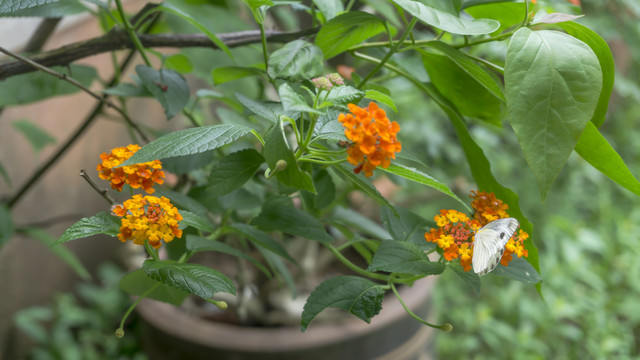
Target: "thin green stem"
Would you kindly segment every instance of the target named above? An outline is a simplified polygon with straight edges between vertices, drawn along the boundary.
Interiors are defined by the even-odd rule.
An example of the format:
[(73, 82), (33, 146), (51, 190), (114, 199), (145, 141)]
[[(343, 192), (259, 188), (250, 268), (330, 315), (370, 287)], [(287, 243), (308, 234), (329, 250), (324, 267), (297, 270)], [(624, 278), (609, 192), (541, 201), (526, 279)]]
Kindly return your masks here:
[(387, 53), (370, 73), (364, 78), (360, 84), (358, 84), (358, 89), (360, 89), (378, 72), (391, 57), (395, 53), (396, 53), (400, 45), (404, 42), (406, 38), (411, 32), (413, 28), (417, 22), (417, 18), (415, 16), (411, 21), (402, 35), (400, 39)]
[(343, 162), (347, 159), (329, 160), (319, 159), (307, 157), (302, 157), (298, 159), (298, 162), (307, 162), (321, 164), (329, 165), (330, 164), (338, 164)]
[(407, 313), (412, 317), (420, 322), (425, 325), (445, 331), (452, 331), (452, 325), (447, 323), (442, 325), (438, 325), (432, 324), (424, 320), (417, 315), (410, 309), (408, 307), (403, 300), (399, 294), (393, 282), (389, 282), (389, 286), (390, 286), (394, 294), (401, 304)]
[(128, 309), (121, 320), (120, 325), (118, 329), (119, 331), (123, 331), (125, 321), (138, 304), (147, 296), (161, 284), (160, 281), (152, 286), (145, 292), (141, 295), (136, 300)]
[(143, 46), (136, 33), (128, 18), (127, 18), (122, 5), (121, 0), (115, 0), (116, 5), (118, 12), (122, 19), (125, 30), (136, 48), (141, 55), (144, 61), (147, 66), (151, 66), (151, 63), (146, 55), (144, 46)]

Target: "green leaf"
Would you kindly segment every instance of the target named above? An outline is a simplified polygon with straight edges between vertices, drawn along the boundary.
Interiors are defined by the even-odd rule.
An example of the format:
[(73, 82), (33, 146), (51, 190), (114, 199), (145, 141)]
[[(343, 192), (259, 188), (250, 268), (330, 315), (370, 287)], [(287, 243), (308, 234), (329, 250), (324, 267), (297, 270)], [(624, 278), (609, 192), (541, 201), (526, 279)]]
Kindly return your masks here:
[(226, 66), (224, 67), (219, 67), (212, 70), (212, 77), (215, 85), (217, 85), (247, 77), (251, 76), (264, 75), (265, 71), (262, 69), (252, 67), (230, 66)]
[(485, 18), (498, 20), (501, 26), (490, 35), (497, 35), (515, 25), (522, 23), (522, 17), (524, 16), (526, 3), (522, 2), (506, 2), (502, 1), (494, 4), (482, 4), (482, 6), (473, 6), (472, 2), (466, 1), (463, 6), (466, 7), (465, 12), (475, 18)]
[(214, 225), (204, 216), (202, 215), (185, 210), (179, 210), (180, 215), (184, 218), (179, 223), (182, 228), (190, 226), (201, 231), (212, 233), (215, 231)]
[(101, 212), (89, 218), (83, 218), (67, 229), (52, 245), (53, 246), (61, 244), (66, 242), (99, 234), (105, 234), (111, 236), (115, 236), (119, 233), (120, 223), (119, 218), (106, 212)]
[(195, 18), (182, 9), (183, 3), (179, 0), (177, 0), (172, 3), (165, 2), (154, 9), (157, 11), (162, 11), (171, 13), (180, 17), (199, 29), (220, 49), (224, 51), (229, 57), (233, 59), (233, 56), (231, 52), (224, 42), (221, 41), (214, 33), (210, 31)]
[(525, 259), (515, 257), (506, 267), (499, 264), (492, 272), (492, 274), (502, 276), (519, 281), (530, 284), (536, 284), (541, 282), (542, 280), (541, 276), (538, 273)]
[(584, 43), (569, 35), (555, 31), (532, 31), (527, 28), (521, 28), (512, 37), (507, 51), (505, 69), (505, 85), (509, 120), (517, 136), (525, 157), (537, 180), (540, 192), (543, 199), (573, 150), (586, 125), (592, 117), (602, 88), (602, 74), (598, 59), (592, 50)]
[(623, 187), (637, 195), (640, 196), (640, 183), (637, 178), (633, 175), (623, 160), (598, 130), (593, 123), (588, 123), (576, 145), (575, 150), (582, 158), (605, 175)]
[(342, 85), (333, 88), (328, 95), (324, 100), (334, 105), (345, 105), (351, 103), (356, 104), (365, 96), (365, 92), (350, 86)]
[(306, 112), (320, 114), (321, 112), (309, 106), (302, 96), (298, 95), (289, 84), (283, 83), (278, 89), (278, 93), (282, 103), (284, 110), (288, 111), (301, 112)]
[(387, 207), (394, 208), (377, 190), (363, 174), (357, 174), (353, 173), (353, 170), (346, 166), (350, 166), (352, 165), (341, 164), (331, 166), (331, 169), (338, 175), (345, 180), (351, 183), (361, 190), (367, 195), (380, 204)]
[[(152, 279), (146, 275), (144, 269), (138, 269), (127, 274), (122, 278), (119, 285), (122, 290), (129, 294), (137, 296), (145, 295), (145, 297), (178, 306), (182, 304), (183, 302), (189, 295), (188, 293), (174, 288)], [(153, 288), (150, 293), (146, 292)]]
[(345, 11), (343, 2), (340, 0), (313, 0), (313, 2), (324, 16), (327, 21), (332, 19), (340, 13)]
[(27, 139), (30, 143), (33, 148), (38, 152), (43, 149), (47, 145), (56, 143), (55, 139), (40, 127), (27, 120), (19, 120), (12, 123), (13, 127), (22, 133)]
[(304, 307), (301, 323), (302, 331), (306, 330), (313, 319), (326, 308), (337, 308), (345, 310), (365, 321), (369, 323), (372, 317), (378, 314), (382, 307), (382, 303), (384, 292), (380, 285), (364, 278), (353, 276), (337, 276), (329, 279), (320, 284), (310, 295)]
[(277, 170), (276, 175), (277, 179), (285, 185), (302, 190), (306, 190), (312, 193), (316, 193), (311, 176), (306, 172), (301, 170), (293, 153), (284, 135), (284, 129), (282, 120), (280, 118), (272, 127), (264, 137), (265, 143), (264, 156), (268, 165), (272, 171), (276, 171), (277, 163), (282, 160), (287, 164), (284, 169)]
[(424, 235), (428, 222), (424, 219), (413, 212), (402, 207), (395, 207), (395, 213), (386, 207), (381, 207), (381, 212), (380, 217), (383, 224), (391, 236), (394, 241), (406, 241), (418, 246), (423, 250), (430, 250), (435, 248), (435, 243), (426, 242)]
[(380, 167), (380, 169), (386, 172), (394, 174), (415, 182), (421, 184), (431, 187), (453, 198), (463, 205), (467, 210), (471, 210), (468, 205), (453, 193), (447, 186), (428, 175), (414, 168), (396, 164), (389, 164), (391, 165), (387, 168)]
[(531, 24), (539, 24), (544, 23), (549, 24), (553, 24), (572, 21), (577, 19), (585, 15), (576, 15), (561, 13), (552, 13), (539, 17), (537, 16)]
[(386, 105), (393, 109), (396, 114), (398, 111), (396, 106), (392, 98), (388, 95), (379, 91), (375, 90), (367, 90), (365, 91), (365, 95), (364, 97)]
[(473, 289), (476, 294), (480, 294), (481, 284), (480, 277), (472, 271), (464, 271), (460, 264), (456, 262), (457, 263), (450, 263), (447, 267), (453, 271), (459, 277), (472, 289)]
[(181, 53), (177, 53), (166, 57), (163, 64), (165, 69), (173, 70), (179, 73), (190, 73), (193, 69), (193, 65), (187, 56)]
[(250, 111), (255, 114), (269, 121), (274, 122), (278, 119), (278, 115), (269, 107), (262, 103), (251, 99), (240, 93), (235, 93), (236, 97), (241, 104)]
[(0, 2), (0, 17), (40, 17), (49, 18), (62, 17), (77, 14), (88, 10), (77, 0), (5, 0)]
[(334, 239), (326, 232), (323, 224), (311, 215), (294, 207), (290, 203), (281, 199), (272, 200), (266, 201), (260, 214), (252, 220), (252, 224), (268, 231), (278, 230), (293, 235), (323, 243), (331, 243)]
[(321, 74), (324, 68), (322, 52), (317, 46), (302, 40), (295, 40), (286, 44), (282, 47), (271, 54), (269, 58), (268, 69), (268, 73), (272, 78), (283, 79), (297, 82), (312, 78)]
[(426, 5), (417, 1), (405, 0), (392, 0), (399, 6), (412, 15), (416, 17), (421, 21), (427, 24), (447, 32), (460, 35), (482, 35), (491, 33), (497, 30), (501, 26), (498, 21), (490, 19), (469, 19), (461, 18), (452, 14)]
[(198, 127), (179, 130), (163, 136), (146, 145), (139, 150), (130, 158), (120, 166), (126, 166), (161, 159), (196, 154), (212, 150), (233, 142), (253, 130), (245, 126), (234, 124), (224, 124), (222, 125), (217, 125)]
[(178, 73), (172, 70), (162, 70), (158, 71), (145, 65), (136, 65), (136, 72), (147, 90), (160, 102), (164, 109), (167, 119), (170, 119), (182, 111), (189, 101), (189, 90), (188, 85), (184, 78)]
[(0, 203), (0, 250), (3, 245), (9, 241), (15, 232), (15, 228), (14, 225), (9, 208), (4, 204)]
[(240, 258), (242, 258), (250, 262), (266, 275), (266, 276), (270, 278), (271, 274), (268, 269), (254, 258), (239, 250), (222, 242), (199, 236), (188, 235), (186, 238), (186, 248), (194, 253), (205, 251), (219, 252), (231, 255)]
[(247, 181), (251, 179), (259, 167), (265, 160), (255, 149), (245, 149), (225, 156), (213, 169), (210, 174), (207, 190), (217, 195), (222, 195), (227, 194), (243, 186)]
[[(474, 69), (475, 74), (471, 75), (459, 64), (448, 56), (438, 54), (429, 49), (429, 51), (420, 51), (424, 66), (434, 86), (457, 107), (463, 115), (480, 119), (497, 125), (501, 124), (502, 110), (504, 97), (500, 88), (492, 78), (477, 65)], [(487, 90), (486, 86), (491, 87), (499, 96)], [(473, 75), (482, 77), (483, 85)], [(446, 46), (436, 46), (446, 48)]]
[(436, 275), (440, 274), (444, 271), (445, 267), (444, 263), (431, 262), (424, 250), (417, 245), (404, 241), (387, 240), (382, 242), (376, 251), (367, 271), (384, 271), (405, 274), (428, 275)]
[[(78, 87), (49, 74), (40, 71), (14, 76), (2, 81), (2, 86), (0, 86), (0, 107), (11, 105), (20, 105), (34, 102), (56, 96), (71, 94), (80, 91)], [(86, 66), (76, 65), (71, 65), (68, 67), (53, 67), (52, 69), (60, 73), (73, 78), (84, 86), (89, 87), (97, 75), (95, 68)]]
[(223, 292), (235, 295), (236, 291), (234, 284), (228, 277), (218, 271), (199, 264), (183, 263), (179, 263), (171, 261), (162, 261), (146, 260), (143, 264), (143, 269), (146, 275), (153, 279), (161, 282), (176, 289), (208, 299), (218, 292)]
[(116, 96), (125, 97), (147, 97), (153, 96), (142, 84), (138, 85), (131, 83), (121, 83), (113, 87), (101, 91), (105, 94)]
[(268, 234), (250, 225), (241, 223), (235, 223), (228, 226), (231, 229), (238, 233), (243, 235), (257, 247), (259, 247), (271, 252), (295, 264), (296, 262), (282, 245), (276, 241)]
[(341, 123), (337, 120), (339, 115), (341, 112), (335, 109), (329, 109), (327, 112), (319, 117), (314, 128), (312, 142), (317, 140), (324, 139), (328, 139), (338, 141), (347, 140), (345, 133), (345, 129)]
[(311, 208), (318, 210), (326, 208), (332, 204), (336, 196), (336, 189), (330, 174), (325, 169), (321, 169), (314, 172), (313, 179), (317, 194), (315, 195), (303, 191), (303, 195), (309, 195), (304, 199), (310, 201)]
[(392, 238), (388, 232), (376, 222), (358, 212), (348, 208), (337, 206), (334, 210), (331, 216), (331, 220), (332, 222), (349, 226), (359, 229), (361, 233), (366, 234), (380, 240), (387, 240)]
[(572, 22), (565, 22), (558, 25), (570, 35), (586, 43), (593, 51), (597, 56), (602, 72), (602, 88), (595, 111), (591, 120), (597, 128), (604, 123), (610, 97), (613, 89), (615, 73), (613, 56), (609, 47), (605, 40), (592, 30), (578, 23)]
[(258, 244), (255, 244), (257, 249), (262, 255), (265, 260), (269, 265), (273, 272), (280, 278), (284, 279), (293, 298), (297, 298), (297, 291), (296, 284), (288, 268), (281, 258), (272, 252)]
[(340, 15), (330, 20), (321, 28), (316, 37), (315, 44), (322, 50), (325, 59), (329, 59), (366, 40), (384, 31), (385, 27), (383, 21), (377, 17), (371, 14), (359, 11), (351, 11)]
[(158, 188), (154, 195), (159, 196), (164, 196), (170, 199), (171, 203), (177, 207), (182, 209), (186, 209), (196, 214), (202, 215), (207, 212), (207, 208), (195, 199), (187, 195), (180, 192), (172, 191), (166, 188)]
[(36, 239), (42, 243), (47, 247), (60, 259), (74, 271), (76, 275), (85, 280), (91, 279), (91, 276), (83, 264), (73, 252), (65, 247), (54, 247), (54, 245), (58, 243), (55, 238), (40, 228), (26, 228), (21, 230), (28, 235)]

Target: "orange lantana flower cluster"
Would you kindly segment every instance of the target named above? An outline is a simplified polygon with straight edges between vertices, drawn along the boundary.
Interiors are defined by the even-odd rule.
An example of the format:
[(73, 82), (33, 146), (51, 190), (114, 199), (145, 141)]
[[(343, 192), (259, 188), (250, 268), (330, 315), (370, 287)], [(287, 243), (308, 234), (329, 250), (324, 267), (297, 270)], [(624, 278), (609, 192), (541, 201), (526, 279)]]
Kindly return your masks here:
[(146, 239), (156, 249), (160, 247), (162, 239), (166, 243), (170, 242), (176, 237), (180, 238), (183, 232), (178, 227), (178, 222), (183, 219), (179, 212), (170, 202), (167, 197), (143, 196), (137, 193), (133, 198), (126, 201), (121, 205), (117, 205), (112, 209), (113, 214), (122, 218), (120, 230), (118, 237), (123, 243), (131, 239), (135, 245), (144, 245)]
[(165, 175), (162, 170), (162, 164), (159, 160), (122, 167), (117, 167), (132, 156), (136, 152), (140, 149), (139, 145), (132, 144), (125, 147), (119, 147), (114, 149), (109, 153), (104, 153), (100, 155), (102, 163), (97, 165), (97, 170), (101, 179), (108, 180), (111, 184), (111, 188), (118, 191), (122, 191), (124, 184), (129, 184), (133, 189), (143, 188), (148, 194), (152, 194), (155, 190), (153, 188), (154, 183), (163, 184)]
[[(442, 249), (444, 258), (449, 262), (459, 258), (464, 271), (472, 270), (473, 243), (475, 234), (481, 227), (494, 220), (510, 217), (507, 212), (508, 205), (497, 199), (493, 193), (471, 191), (472, 206), (475, 211), (472, 220), (466, 215), (455, 210), (440, 210), (440, 214), (434, 217), (437, 227), (424, 234), (427, 242), (434, 242)], [(527, 257), (528, 253), (522, 244), (530, 236), (520, 228), (518, 233), (513, 235), (506, 244), (504, 253), (500, 262), (503, 266), (507, 266), (515, 254), (519, 257)]]
[(395, 158), (395, 153), (401, 151), (401, 143), (397, 140), (396, 135), (400, 128), (397, 122), (388, 119), (384, 110), (380, 108), (373, 102), (368, 105), (368, 108), (361, 108), (353, 104), (348, 104), (351, 114), (340, 114), (338, 120), (345, 128), (345, 134), (348, 139), (352, 141), (351, 146), (347, 149), (348, 161), (355, 166), (354, 172), (359, 173), (363, 170), (366, 177), (372, 176), (374, 170), (378, 165), (387, 168), (390, 164), (390, 160)]

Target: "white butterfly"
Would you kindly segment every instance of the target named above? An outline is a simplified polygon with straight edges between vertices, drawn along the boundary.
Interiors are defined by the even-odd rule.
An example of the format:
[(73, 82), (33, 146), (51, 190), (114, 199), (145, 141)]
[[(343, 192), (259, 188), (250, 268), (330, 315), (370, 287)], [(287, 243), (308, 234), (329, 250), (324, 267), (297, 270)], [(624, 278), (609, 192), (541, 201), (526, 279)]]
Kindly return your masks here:
[(480, 275), (485, 275), (494, 269), (500, 261), (504, 252), (505, 246), (520, 224), (515, 218), (503, 218), (491, 222), (482, 227), (475, 235), (475, 239), (473, 249), (472, 263), (474, 272)]

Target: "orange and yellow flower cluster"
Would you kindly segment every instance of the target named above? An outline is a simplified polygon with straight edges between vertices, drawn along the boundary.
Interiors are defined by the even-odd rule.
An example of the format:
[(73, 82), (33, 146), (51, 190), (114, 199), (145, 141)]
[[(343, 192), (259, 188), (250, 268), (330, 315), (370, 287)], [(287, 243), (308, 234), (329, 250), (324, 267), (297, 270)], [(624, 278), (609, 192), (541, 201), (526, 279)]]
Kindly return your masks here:
[(117, 205), (113, 208), (112, 213), (122, 218), (120, 230), (118, 237), (123, 243), (131, 239), (135, 245), (144, 245), (146, 239), (156, 250), (160, 247), (162, 239), (165, 243), (171, 242), (176, 237), (180, 238), (183, 232), (178, 227), (178, 222), (183, 219), (179, 212), (170, 202), (167, 197), (143, 196), (137, 193), (133, 198), (126, 201), (121, 205)]
[[(474, 234), (483, 226), (494, 220), (509, 217), (507, 211), (508, 205), (497, 199), (493, 193), (477, 192), (471, 192), (472, 206), (475, 211), (473, 219), (462, 213), (455, 210), (442, 210), (434, 218), (438, 228), (433, 228), (425, 234), (425, 239), (429, 242), (434, 242), (442, 249), (444, 258), (449, 262), (459, 258), (464, 271), (471, 271), (472, 263)], [(507, 243), (500, 263), (505, 267), (513, 258), (513, 253), (520, 257), (527, 257), (528, 253), (522, 243), (530, 236), (520, 228), (518, 233), (513, 235)]]
[(355, 166), (354, 172), (359, 173), (363, 170), (366, 177), (372, 176), (374, 170), (378, 165), (387, 168), (390, 164), (390, 160), (395, 158), (395, 153), (401, 151), (401, 144), (397, 139), (396, 135), (400, 128), (397, 122), (391, 122), (387, 117), (385, 111), (372, 102), (367, 108), (361, 108), (353, 104), (348, 105), (351, 114), (340, 114), (338, 120), (345, 128), (345, 134), (348, 139), (352, 141), (351, 146), (347, 149), (348, 161)]
[(162, 170), (162, 164), (159, 160), (122, 167), (117, 167), (132, 156), (136, 152), (140, 149), (139, 145), (132, 144), (125, 147), (114, 148), (109, 154), (105, 153), (101, 154), (102, 163), (97, 165), (97, 170), (101, 179), (111, 182), (111, 188), (118, 191), (122, 191), (124, 184), (129, 184), (133, 189), (143, 188), (148, 194), (152, 194), (155, 190), (153, 188), (154, 183), (163, 184), (165, 175)]

